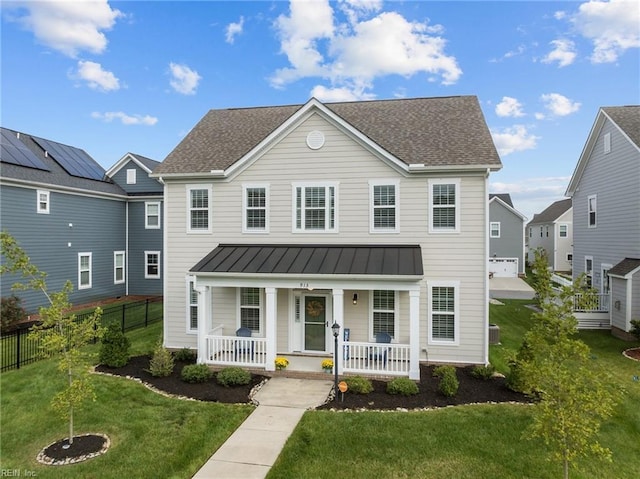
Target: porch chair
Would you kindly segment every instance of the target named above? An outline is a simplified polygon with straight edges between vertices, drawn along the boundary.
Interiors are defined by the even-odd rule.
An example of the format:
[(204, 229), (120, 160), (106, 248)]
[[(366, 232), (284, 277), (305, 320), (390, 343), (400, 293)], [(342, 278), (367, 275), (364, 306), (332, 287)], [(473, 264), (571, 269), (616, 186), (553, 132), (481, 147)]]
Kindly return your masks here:
[[(389, 347), (379, 346), (373, 346), (369, 348), (368, 360), (378, 362), (382, 361), (384, 367), (386, 366)], [(387, 344), (391, 343), (392, 336), (385, 332), (380, 332), (376, 334), (376, 343), (381, 344)]]
[[(254, 344), (252, 341), (242, 340), (236, 340), (234, 346), (234, 361), (237, 361), (238, 355), (239, 354), (244, 357), (246, 355), (251, 354), (251, 360), (255, 359), (254, 358)], [(242, 338), (251, 338), (252, 334), (250, 329), (245, 327), (240, 327), (236, 332), (236, 336)]]

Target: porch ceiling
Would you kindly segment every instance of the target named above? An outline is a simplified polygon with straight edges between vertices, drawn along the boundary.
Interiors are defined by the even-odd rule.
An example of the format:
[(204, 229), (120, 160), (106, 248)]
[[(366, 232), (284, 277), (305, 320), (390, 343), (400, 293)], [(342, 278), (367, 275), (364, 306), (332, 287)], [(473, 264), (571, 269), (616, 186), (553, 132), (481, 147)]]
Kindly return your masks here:
[(191, 273), (231, 273), (264, 274), (327, 275), (372, 275), (395, 276), (423, 276), (422, 255), (420, 245), (274, 245), (221, 244), (213, 250), (191, 269)]

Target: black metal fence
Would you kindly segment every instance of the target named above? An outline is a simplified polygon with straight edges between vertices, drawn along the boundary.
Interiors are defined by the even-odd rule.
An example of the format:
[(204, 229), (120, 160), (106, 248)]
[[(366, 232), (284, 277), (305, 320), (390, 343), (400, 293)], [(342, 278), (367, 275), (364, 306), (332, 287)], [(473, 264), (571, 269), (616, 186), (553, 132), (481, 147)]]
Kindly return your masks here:
[[(163, 299), (158, 297), (111, 307), (103, 308), (101, 324), (105, 326), (115, 322), (119, 323), (123, 332), (146, 327), (163, 319)], [(2, 335), (0, 339), (0, 371), (4, 372), (11, 369), (18, 369), (23, 365), (38, 361), (41, 357), (40, 342), (28, 337), (30, 327), (20, 328)], [(76, 321), (81, 321), (94, 313), (89, 312), (76, 315)]]

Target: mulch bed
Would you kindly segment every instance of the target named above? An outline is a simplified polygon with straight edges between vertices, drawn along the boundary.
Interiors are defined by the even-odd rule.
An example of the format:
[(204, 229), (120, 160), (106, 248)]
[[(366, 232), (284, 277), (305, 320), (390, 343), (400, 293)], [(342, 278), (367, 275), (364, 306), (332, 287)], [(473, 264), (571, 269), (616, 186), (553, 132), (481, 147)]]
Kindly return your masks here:
[(640, 361), (640, 348), (630, 348), (632, 349), (628, 349), (623, 352), (623, 355), (631, 359), (635, 360)]
[(108, 437), (101, 434), (86, 434), (78, 436), (74, 436), (72, 444), (68, 444), (68, 438), (57, 441), (43, 449), (36, 459), (41, 463), (49, 465), (64, 465), (77, 463), (97, 456), (105, 453), (110, 444)]

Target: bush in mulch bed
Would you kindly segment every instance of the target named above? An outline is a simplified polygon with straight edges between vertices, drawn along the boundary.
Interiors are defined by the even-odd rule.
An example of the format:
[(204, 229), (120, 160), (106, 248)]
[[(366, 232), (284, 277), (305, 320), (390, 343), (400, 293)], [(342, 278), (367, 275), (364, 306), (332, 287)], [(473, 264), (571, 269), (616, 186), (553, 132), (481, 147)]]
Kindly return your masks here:
[(512, 391), (506, 387), (504, 378), (496, 377), (486, 380), (472, 376), (473, 366), (456, 368), (459, 388), (455, 396), (451, 397), (444, 396), (439, 390), (440, 379), (433, 376), (434, 366), (421, 365), (421, 378), (418, 384), (418, 393), (410, 396), (391, 395), (387, 393), (387, 381), (373, 380), (373, 391), (367, 394), (354, 394), (346, 392), (342, 401), (342, 394), (338, 394), (337, 401), (330, 401), (318, 409), (366, 409), (375, 410), (412, 409), (428, 408), (477, 403), (532, 402), (526, 395)]
[(266, 379), (264, 376), (252, 374), (250, 384), (233, 387), (225, 387), (217, 383), (215, 376), (202, 383), (187, 383), (180, 378), (183, 367), (194, 363), (176, 360), (173, 371), (170, 375), (163, 377), (155, 377), (148, 373), (150, 357), (145, 355), (130, 358), (128, 364), (120, 368), (110, 368), (103, 365), (96, 366), (95, 371), (120, 376), (127, 376), (137, 378), (159, 390), (172, 395), (186, 397), (199, 400), (226, 403), (250, 403), (249, 395), (252, 389)]

